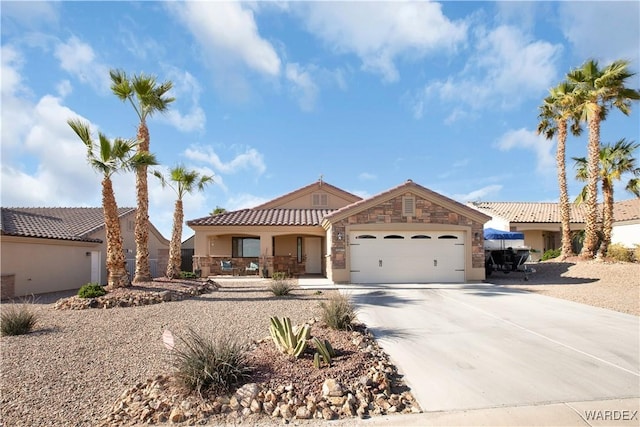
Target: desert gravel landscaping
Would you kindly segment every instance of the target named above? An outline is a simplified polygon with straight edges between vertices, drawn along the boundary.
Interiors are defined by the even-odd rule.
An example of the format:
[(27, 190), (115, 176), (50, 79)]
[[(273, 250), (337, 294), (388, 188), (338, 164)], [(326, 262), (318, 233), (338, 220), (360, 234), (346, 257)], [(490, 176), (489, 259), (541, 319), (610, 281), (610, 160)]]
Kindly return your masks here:
[[(334, 295), (338, 291), (316, 291), (296, 289), (287, 297), (274, 297), (267, 289), (268, 281), (242, 280), (236, 282), (227, 282), (217, 291), (182, 300), (143, 306), (102, 309), (54, 309), (56, 300), (71, 293), (42, 296), (34, 308), (40, 319), (33, 334), (17, 336), (4, 336), (1, 340), (2, 353), (0, 426), (66, 426), (133, 425), (141, 422), (115, 414), (114, 406), (127, 399), (140, 399), (153, 385), (166, 383), (164, 376), (173, 372), (171, 357), (162, 340), (163, 331), (168, 328), (177, 337), (186, 336), (189, 327), (204, 336), (216, 337), (233, 336), (244, 342), (259, 341), (269, 336), (269, 320), (270, 316), (289, 317), (293, 324), (301, 324), (320, 315), (319, 303)], [(333, 374), (341, 378), (367, 373), (373, 364), (388, 369), (390, 364), (379, 363), (385, 356), (367, 345), (368, 356), (351, 358), (338, 355)], [(296, 381), (295, 362), (287, 373), (287, 366), (274, 367), (287, 375), (290, 381)], [(405, 410), (413, 409), (405, 397), (412, 398), (404, 389)], [(349, 364), (350, 358), (357, 362), (360, 370)], [(308, 377), (317, 384), (322, 384), (323, 379)], [(351, 342), (348, 338), (340, 347), (344, 349)], [(358, 352), (358, 346), (343, 353)], [(259, 424), (272, 422), (267, 416)], [(271, 343), (267, 341), (261, 347), (270, 347)], [(226, 422), (224, 418), (208, 422)]]
[(564, 262), (547, 261), (531, 264), (536, 273), (528, 275), (528, 281), (524, 281), (524, 274), (520, 272), (506, 274), (499, 272), (494, 272), (486, 281), (501, 286), (525, 290), (554, 297), (639, 316), (640, 312), (640, 264), (634, 263), (591, 261), (581, 261), (577, 259), (571, 259)]

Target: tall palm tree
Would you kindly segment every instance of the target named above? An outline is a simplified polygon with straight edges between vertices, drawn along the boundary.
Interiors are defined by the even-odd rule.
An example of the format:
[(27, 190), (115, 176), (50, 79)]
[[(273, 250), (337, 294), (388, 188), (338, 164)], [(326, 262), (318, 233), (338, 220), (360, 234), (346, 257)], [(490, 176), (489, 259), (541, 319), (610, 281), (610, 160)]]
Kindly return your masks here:
[[(624, 138), (611, 145), (606, 145), (602, 147), (599, 154), (600, 176), (603, 197), (602, 230), (602, 241), (598, 253), (599, 258), (605, 257), (611, 241), (612, 227), (614, 219), (613, 213), (614, 201), (614, 190), (613, 183), (622, 179), (622, 175), (629, 174), (633, 177), (626, 184), (626, 190), (633, 193), (636, 197), (640, 197), (640, 168), (632, 154), (640, 145), (633, 142), (628, 142)], [(576, 178), (582, 181), (588, 180), (588, 160), (583, 157), (574, 159), (576, 162)], [(580, 203), (586, 199), (587, 188), (585, 186), (575, 202)]]
[[(138, 153), (148, 153), (150, 148), (150, 139), (146, 119), (157, 112), (164, 112), (168, 109), (168, 105), (176, 99), (167, 95), (173, 85), (169, 80), (159, 85), (155, 77), (142, 74), (133, 76), (129, 78), (123, 70), (111, 70), (110, 75), (112, 82), (111, 88), (113, 93), (124, 102), (129, 101), (133, 107), (139, 119), (139, 123), (137, 131)], [(136, 170), (136, 190), (137, 206), (135, 222), (136, 258), (136, 264), (134, 282), (142, 282), (151, 280), (148, 244), (149, 225), (148, 204), (147, 166), (141, 165)]]
[(626, 87), (626, 81), (635, 74), (628, 71), (629, 61), (616, 60), (601, 70), (597, 61), (588, 60), (580, 68), (570, 71), (567, 76), (568, 81), (575, 84), (576, 104), (576, 110), (581, 114), (581, 120), (587, 122), (589, 131), (587, 158), (587, 177), (585, 238), (581, 254), (582, 258), (588, 259), (593, 258), (598, 240), (597, 233), (597, 184), (599, 175), (600, 125), (611, 108), (616, 108), (627, 116), (631, 109), (631, 102), (640, 99), (640, 91)]
[(568, 82), (563, 82), (551, 89), (539, 109), (539, 122), (537, 130), (538, 135), (543, 134), (549, 140), (557, 135), (556, 160), (560, 198), (559, 203), (561, 222), (562, 242), (560, 259), (563, 260), (573, 255), (570, 222), (570, 206), (567, 186), (566, 169), (566, 144), (568, 123), (571, 119), (571, 133), (577, 137), (582, 131), (579, 120), (574, 111), (575, 99), (573, 95), (574, 85)]
[(107, 246), (108, 289), (131, 286), (127, 271), (117, 206), (111, 178), (116, 172), (132, 170), (141, 165), (153, 165), (157, 164), (153, 155), (146, 153), (134, 153), (138, 141), (125, 140), (118, 138), (112, 142), (100, 132), (97, 144), (92, 138), (88, 123), (74, 118), (66, 121), (86, 147), (88, 162), (94, 169), (103, 175), (102, 184), (102, 200), (105, 223)]
[(182, 165), (178, 165), (170, 170), (170, 175), (167, 179), (160, 171), (153, 171), (153, 175), (160, 179), (163, 187), (168, 186), (177, 194), (175, 205), (173, 224), (169, 255), (169, 260), (166, 273), (167, 277), (172, 278), (179, 277), (181, 270), (181, 248), (182, 224), (184, 219), (183, 204), (183, 196), (191, 193), (195, 190), (203, 191), (205, 186), (214, 180), (212, 176), (201, 175), (197, 172), (188, 170)]

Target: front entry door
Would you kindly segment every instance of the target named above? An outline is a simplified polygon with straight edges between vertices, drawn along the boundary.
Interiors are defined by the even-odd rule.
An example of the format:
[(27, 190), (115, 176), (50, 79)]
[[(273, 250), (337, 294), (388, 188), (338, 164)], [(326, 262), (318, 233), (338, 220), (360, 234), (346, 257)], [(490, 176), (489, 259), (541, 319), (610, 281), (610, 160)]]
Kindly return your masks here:
[(322, 239), (319, 237), (305, 237), (306, 259), (306, 263), (305, 265), (307, 274), (322, 274), (321, 245)]

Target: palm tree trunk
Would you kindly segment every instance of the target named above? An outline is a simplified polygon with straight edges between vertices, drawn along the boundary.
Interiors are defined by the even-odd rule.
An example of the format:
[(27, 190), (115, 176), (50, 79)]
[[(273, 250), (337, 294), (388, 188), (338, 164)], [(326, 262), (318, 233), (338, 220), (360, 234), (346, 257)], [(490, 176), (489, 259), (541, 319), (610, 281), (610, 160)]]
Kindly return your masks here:
[[(151, 275), (149, 261), (148, 238), (149, 231), (148, 198), (147, 166), (139, 166), (136, 171), (136, 183), (137, 205), (134, 234), (136, 243), (136, 263), (134, 283), (151, 281)], [(141, 121), (138, 128), (137, 136), (139, 143), (138, 148), (138, 152), (148, 152), (150, 143), (148, 129), (145, 122)]]
[(558, 136), (556, 158), (558, 173), (558, 178), (560, 197), (560, 213), (561, 221), (562, 241), (561, 254), (560, 259), (563, 260), (573, 255), (571, 240), (570, 217), (570, 206), (567, 186), (566, 169), (566, 150), (567, 124), (567, 120), (557, 120), (558, 132)]
[(613, 211), (614, 199), (613, 184), (607, 180), (603, 180), (602, 186), (603, 194), (603, 226), (602, 230), (603, 234), (603, 239), (598, 252), (598, 257), (603, 259), (607, 255), (608, 247), (611, 241), (613, 218)]
[(131, 286), (126, 268), (126, 262), (123, 249), (123, 245), (116, 201), (110, 177), (105, 177), (102, 182), (102, 198), (105, 223), (107, 246), (107, 264), (108, 276), (107, 281), (109, 289)]
[(167, 268), (167, 277), (172, 278), (179, 277), (181, 270), (181, 247), (182, 225), (184, 216), (183, 211), (183, 205), (182, 200), (177, 199), (175, 205), (173, 224), (169, 255), (169, 260)]
[(586, 203), (585, 236), (582, 250), (580, 256), (585, 259), (593, 259), (598, 242), (597, 230), (598, 228), (597, 195), (597, 185), (599, 177), (600, 131), (600, 106), (593, 104), (592, 116), (589, 121), (589, 134), (587, 164), (587, 174), (588, 172)]

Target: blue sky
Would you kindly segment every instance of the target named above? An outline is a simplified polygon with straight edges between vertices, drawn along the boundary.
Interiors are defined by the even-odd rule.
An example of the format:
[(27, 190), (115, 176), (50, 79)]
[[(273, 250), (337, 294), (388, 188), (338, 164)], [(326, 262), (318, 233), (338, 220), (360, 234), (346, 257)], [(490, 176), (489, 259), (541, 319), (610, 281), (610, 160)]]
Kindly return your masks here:
[[(200, 172), (214, 175), (215, 183), (202, 192), (185, 198), (185, 219), (204, 217), (217, 206), (232, 210), (253, 206), (318, 180), (321, 174), (325, 181), (366, 198), (410, 180), (459, 201), (557, 201), (555, 144), (536, 135), (537, 109), (549, 88), (560, 82), (568, 71), (592, 57), (603, 65), (620, 58), (629, 59), (634, 73), (640, 66), (640, 2), (268, 2), (1, 2), (2, 153), (1, 159), (2, 206), (101, 206), (100, 178), (86, 163), (84, 147), (66, 124), (67, 118), (82, 118), (110, 137), (134, 138), (138, 120), (131, 106), (121, 102), (110, 92), (109, 69), (120, 68), (130, 74), (142, 72), (173, 81), (175, 101), (167, 113), (150, 118), (151, 149), (165, 168), (181, 163)], [(150, 176), (150, 220), (169, 238), (175, 194)], [(614, 112), (601, 127), (603, 143), (625, 138), (640, 142), (640, 106), (635, 104), (630, 117)], [(115, 177), (116, 196), (120, 206), (136, 206), (133, 174)], [(568, 157), (586, 155), (587, 132), (582, 137), (568, 139)], [(570, 192), (574, 196), (582, 186), (571, 179)], [(635, 76), (629, 85), (640, 89), (640, 78)], [(619, 200), (631, 197), (618, 190)], [(185, 238), (193, 233), (185, 226)]]

